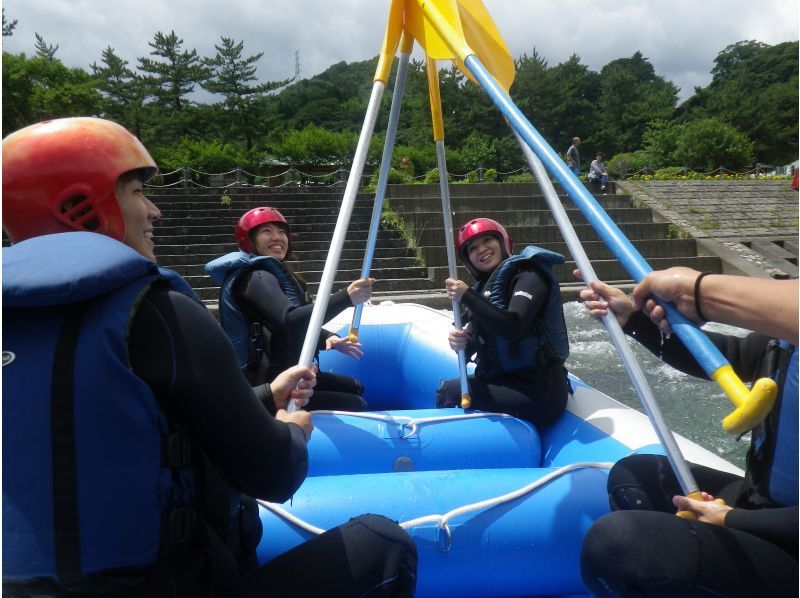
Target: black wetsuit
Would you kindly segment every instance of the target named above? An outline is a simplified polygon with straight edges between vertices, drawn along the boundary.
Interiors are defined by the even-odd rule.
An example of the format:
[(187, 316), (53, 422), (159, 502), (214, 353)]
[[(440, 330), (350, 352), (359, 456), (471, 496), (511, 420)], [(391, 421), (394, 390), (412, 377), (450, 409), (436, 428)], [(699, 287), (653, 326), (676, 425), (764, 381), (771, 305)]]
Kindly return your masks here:
[[(313, 303), (306, 303), (298, 307), (294, 306), (282, 290), (275, 276), (263, 270), (255, 269), (241, 275), (234, 286), (233, 294), (237, 302), (250, 320), (262, 323), (263, 351), (257, 371), (249, 374), (251, 383), (260, 392), (259, 387), (274, 379), (277, 374), (298, 363), (313, 308)], [(359, 380), (350, 376), (328, 372), (319, 372), (314, 394), (309, 404), (308, 409), (338, 409), (352, 411), (363, 411), (367, 406), (362, 397), (363, 389)], [(343, 289), (331, 295), (324, 319), (329, 319), (352, 305), (347, 290)], [(324, 350), (326, 339), (333, 335), (323, 330), (316, 350)]]
[[(153, 288), (145, 295), (132, 322), (129, 340), (131, 367), (150, 386), (161, 403), (175, 410), (211, 461), (221, 469), (235, 488), (253, 497), (279, 502), (287, 501), (302, 482), (307, 471), (307, 448), (302, 428), (275, 420), (254, 396), (253, 391), (240, 370), (230, 340), (207, 310), (187, 296), (161, 288)], [(343, 596), (413, 595), (416, 571), (416, 548), (411, 537), (396, 524), (382, 517), (366, 514), (292, 549), (260, 569), (252, 569), (252, 559), (240, 559), (242, 593), (246, 595), (301, 596), (330, 595)], [(168, 580), (156, 579), (146, 595), (209, 596), (212, 591), (206, 574), (208, 566), (204, 550), (188, 547), (168, 564)], [(58, 588), (49, 585), (4, 587), (8, 595), (47, 595)], [(262, 535), (257, 513), (250, 513), (251, 525), (255, 516), (256, 534), (249, 540), (253, 549)], [(108, 508), (118, 508), (124, 518), (124, 496), (119, 504)], [(170, 586), (168, 591), (157, 584), (162, 581)]]
[[(565, 409), (569, 388), (563, 361), (557, 360), (541, 365), (535, 365), (490, 377), (468, 376), (468, 383), (473, 409), (505, 413), (527, 420), (541, 427), (557, 419)], [(511, 282), (511, 298), (508, 309), (500, 309), (484, 299), (473, 289), (466, 290), (460, 302), (471, 312), (467, 319), (480, 320), (481, 326), (491, 330), (496, 334), (512, 340), (531, 333), (534, 322), (545, 303), (550, 285), (535, 269), (519, 271)], [(444, 381), (437, 392), (436, 401), (438, 407), (459, 406), (461, 393), (459, 379)], [(468, 357), (477, 351), (477, 363), (481, 358), (480, 340), (471, 333), (465, 353)]]
[[(601, 518), (590, 528), (583, 545), (581, 564), (583, 579), (592, 594), (602, 596), (795, 596), (798, 592), (798, 507), (769, 504), (769, 498), (758, 494), (759, 478), (757, 465), (752, 467), (754, 447), (750, 448), (746, 478), (697, 465), (689, 464), (699, 488), (737, 507), (727, 514), (724, 527), (681, 519), (674, 515), (673, 496), (683, 493), (666, 458), (653, 455), (636, 455), (620, 460), (611, 470), (608, 485), (611, 506), (615, 511)], [(769, 337), (754, 332), (743, 337), (705, 332), (726, 357), (744, 382), (764, 376), (766, 354), (775, 349)], [(657, 327), (643, 314), (636, 311), (623, 329), (667, 363), (691, 375), (707, 377), (676, 335), (664, 338)]]

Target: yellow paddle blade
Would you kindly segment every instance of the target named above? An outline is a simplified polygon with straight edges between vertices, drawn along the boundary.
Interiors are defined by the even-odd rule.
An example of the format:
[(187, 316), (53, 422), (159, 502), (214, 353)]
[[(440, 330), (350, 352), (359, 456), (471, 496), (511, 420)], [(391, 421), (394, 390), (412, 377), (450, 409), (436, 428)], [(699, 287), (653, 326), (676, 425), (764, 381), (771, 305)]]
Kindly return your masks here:
[[(472, 49), (485, 67), (493, 76), (507, 94), (515, 78), (515, 63), (502, 37), (488, 12), (480, 0), (458, 0), (460, 7), (461, 26), (467, 43)], [(469, 71), (456, 61), (456, 66), (476, 84)]]
[(471, 53), (465, 42), (460, 20), (457, 0), (407, 0), (405, 4), (405, 29), (409, 31), (424, 49), (426, 54), (437, 60), (448, 60), (461, 54), (467, 55)]
[(417, 40), (428, 55), (437, 60), (452, 60), (460, 71), (476, 84), (478, 84), (464, 64), (467, 56), (474, 54), (507, 93), (515, 77), (515, 63), (505, 43), (481, 0), (407, 0), (405, 14), (405, 27)]
[(720, 385), (736, 408), (733, 412), (723, 419), (723, 427), (728, 433), (741, 434), (751, 429), (763, 420), (773, 408), (777, 395), (777, 386), (773, 379), (765, 378), (757, 380), (750, 390), (743, 384), (730, 365), (726, 365), (719, 368), (711, 375), (712, 379)]
[(405, 0), (392, 0), (389, 17), (379, 58), (373, 82), (380, 81), (385, 84), (387, 83), (393, 60), (395, 54), (403, 31), (403, 13), (405, 4)]

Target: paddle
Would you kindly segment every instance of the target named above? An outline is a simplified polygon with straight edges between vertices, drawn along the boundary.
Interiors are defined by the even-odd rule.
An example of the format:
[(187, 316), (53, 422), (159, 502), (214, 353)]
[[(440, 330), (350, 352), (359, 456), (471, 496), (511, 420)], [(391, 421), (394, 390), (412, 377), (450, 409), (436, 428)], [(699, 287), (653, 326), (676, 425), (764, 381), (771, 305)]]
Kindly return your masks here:
[[(449, 278), (458, 279), (448, 180), (447, 166), (445, 157), (444, 134), (438, 73), (435, 60), (428, 55), (426, 59), (426, 64), (433, 133), (436, 148), (445, 236), (445, 244), (447, 253)], [(461, 394), (460, 405), (462, 409), (470, 409), (472, 401), (470, 397), (466, 371), (466, 360), (464, 348), (457, 351)], [(463, 330), (461, 315), (460, 301), (453, 299), (452, 304), (455, 329)]]
[[(513, 128), (553, 175), (631, 276), (639, 283), (652, 269), (586, 189), (525, 117), (460, 34), (462, 27), (458, 14), (440, 10), (437, 0), (416, 0), (426, 20), (480, 84)], [(685, 317), (672, 304), (662, 303), (672, 328), (690, 351), (708, 376), (719, 384), (737, 409), (722, 421), (726, 431), (738, 434), (747, 431), (759, 423), (770, 411), (776, 398), (777, 388), (773, 380), (766, 378), (756, 381), (750, 391), (735, 373), (726, 359), (696, 325)], [(441, 0), (450, 10), (455, 0)], [(466, 0), (460, 0), (464, 4), (475, 4)]]
[[(389, 19), (369, 101), (339, 213), (314, 304), (299, 360), (299, 364), (311, 367), (317, 345), (346, 234), (358, 190), (382, 96), (402, 31), (402, 2), (393, 1), (390, 10)], [(294, 401), (289, 401), (288, 411), (295, 411), (297, 408)]]
[[(620, 325), (613, 313), (609, 310), (603, 317), (602, 321), (621, 360), (628, 376), (662, 446), (684, 494), (692, 499), (703, 500), (699, 488), (677, 444), (662, 415), (661, 411), (642, 370), (627, 341)], [(598, 280), (592, 265), (541, 162), (515, 130), (514, 133), (528, 162), (530, 168), (539, 183), (551, 212), (572, 256), (581, 272), (584, 282), (588, 283)], [(690, 511), (680, 511), (678, 515), (687, 518), (694, 518)]]
[[(403, 31), (400, 44), (400, 57), (396, 77), (385, 141), (384, 145), (375, 198), (361, 274), (361, 278), (369, 277), (380, 224), (381, 213), (390, 170), (396, 134), (410, 57), (413, 46), (413, 37)], [(348, 337), (354, 343), (358, 341), (358, 333), (363, 307), (363, 302), (355, 306)]]

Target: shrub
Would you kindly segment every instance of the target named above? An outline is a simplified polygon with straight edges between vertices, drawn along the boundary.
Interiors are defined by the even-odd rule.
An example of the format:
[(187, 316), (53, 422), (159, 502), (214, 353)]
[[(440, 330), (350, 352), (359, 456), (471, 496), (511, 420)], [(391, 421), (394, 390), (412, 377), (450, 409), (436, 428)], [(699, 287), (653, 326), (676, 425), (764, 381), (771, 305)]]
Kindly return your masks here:
[(153, 153), (157, 162), (165, 172), (186, 166), (197, 171), (213, 174), (227, 172), (239, 166), (247, 168), (250, 162), (248, 153), (237, 147), (217, 141), (211, 141), (193, 140), (185, 137), (175, 146), (157, 148)]
[[(433, 168), (427, 172), (423, 180), (425, 184), (433, 184), (438, 183), (440, 179), (439, 176), (439, 172), (438, 168)], [(449, 175), (448, 177), (448, 183), (449, 181)]]
[(483, 181), (489, 183), (496, 182), (498, 175), (496, 168), (489, 168), (484, 172), (483, 177)]
[(521, 173), (519, 174), (511, 175), (505, 178), (504, 178), (503, 182), (514, 183), (529, 183), (534, 181), (534, 176), (530, 173)]
[(678, 138), (675, 153), (675, 158), (679, 163), (689, 165), (695, 168), (703, 168), (710, 172), (723, 164), (727, 168), (736, 170), (752, 163), (754, 142), (734, 127), (715, 118), (704, 118), (684, 124)]
[(649, 156), (643, 150), (631, 153), (623, 153), (617, 154), (608, 162), (607, 166), (609, 173), (614, 176), (623, 178), (635, 174), (641, 174), (651, 169)]

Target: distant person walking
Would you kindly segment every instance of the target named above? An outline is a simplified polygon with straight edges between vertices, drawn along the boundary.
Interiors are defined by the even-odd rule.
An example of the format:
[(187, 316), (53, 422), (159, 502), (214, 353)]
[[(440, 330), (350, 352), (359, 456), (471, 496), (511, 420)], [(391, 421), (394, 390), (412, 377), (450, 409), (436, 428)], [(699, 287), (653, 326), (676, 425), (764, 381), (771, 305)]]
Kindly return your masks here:
[(570, 169), (576, 176), (580, 176), (580, 158), (579, 149), (582, 143), (580, 137), (574, 137), (572, 140), (572, 144), (566, 152), (567, 164)]

